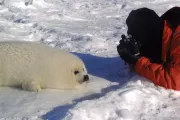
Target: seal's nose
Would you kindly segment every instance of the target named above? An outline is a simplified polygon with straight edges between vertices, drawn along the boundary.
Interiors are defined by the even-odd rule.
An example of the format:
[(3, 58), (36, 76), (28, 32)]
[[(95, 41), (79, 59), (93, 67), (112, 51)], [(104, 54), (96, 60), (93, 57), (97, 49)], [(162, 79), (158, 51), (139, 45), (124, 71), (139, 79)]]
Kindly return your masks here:
[(88, 81), (89, 80), (89, 76), (88, 75), (84, 75), (84, 79), (83, 82)]

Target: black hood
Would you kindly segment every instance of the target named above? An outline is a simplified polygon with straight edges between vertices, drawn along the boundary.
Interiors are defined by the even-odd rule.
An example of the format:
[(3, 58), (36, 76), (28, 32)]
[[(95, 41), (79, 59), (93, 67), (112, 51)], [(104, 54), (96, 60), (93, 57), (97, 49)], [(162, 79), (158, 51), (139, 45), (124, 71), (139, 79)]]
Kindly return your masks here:
[(132, 35), (133, 39), (134, 38), (141, 43), (142, 46), (140, 50), (141, 56), (144, 56), (150, 59), (152, 63), (153, 62), (160, 63), (161, 61), (162, 40), (163, 28), (164, 24), (164, 20), (157, 15), (153, 10), (146, 8), (142, 8), (135, 10), (131, 11), (127, 19), (126, 18), (126, 23), (128, 27), (128, 29), (127, 33)]
[(177, 28), (178, 25), (180, 25), (180, 7), (174, 7), (170, 9), (161, 16), (162, 19), (169, 21), (170, 24), (173, 29)]

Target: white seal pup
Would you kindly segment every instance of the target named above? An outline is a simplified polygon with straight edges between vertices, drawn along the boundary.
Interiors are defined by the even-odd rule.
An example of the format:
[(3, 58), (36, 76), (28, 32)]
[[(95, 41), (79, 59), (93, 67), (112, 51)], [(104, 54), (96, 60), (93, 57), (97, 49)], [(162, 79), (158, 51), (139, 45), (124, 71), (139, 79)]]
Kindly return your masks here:
[(4, 86), (21, 87), (25, 90), (32, 91), (39, 91), (42, 89), (50, 88), (53, 89), (75, 89), (83, 83), (89, 80), (88, 74), (85, 66), (82, 60), (78, 57), (68, 52), (55, 48), (53, 48), (47, 45), (38, 43), (30, 42), (12, 41), (8, 41), (6, 42), (0, 42), (0, 86)]

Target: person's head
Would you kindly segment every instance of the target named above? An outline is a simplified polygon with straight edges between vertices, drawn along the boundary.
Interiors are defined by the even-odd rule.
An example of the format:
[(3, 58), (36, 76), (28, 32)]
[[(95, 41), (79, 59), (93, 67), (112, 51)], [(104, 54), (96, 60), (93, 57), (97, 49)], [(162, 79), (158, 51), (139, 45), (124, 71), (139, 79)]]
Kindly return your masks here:
[(131, 34), (133, 38), (140, 42), (142, 46), (140, 50), (141, 55), (149, 58), (153, 61), (151, 62), (159, 62), (161, 59), (162, 38), (162, 37), (164, 22), (153, 10), (146, 8), (140, 8), (136, 10), (132, 10), (126, 20), (126, 22), (128, 29), (127, 34)]

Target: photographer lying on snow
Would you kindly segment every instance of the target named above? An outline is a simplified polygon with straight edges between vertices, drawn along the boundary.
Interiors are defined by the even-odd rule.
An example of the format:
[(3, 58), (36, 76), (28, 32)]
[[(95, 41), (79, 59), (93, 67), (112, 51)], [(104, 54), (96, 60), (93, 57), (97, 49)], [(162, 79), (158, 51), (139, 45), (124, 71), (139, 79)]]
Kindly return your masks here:
[(127, 36), (122, 35), (122, 40), (120, 40), (120, 44), (117, 46), (117, 50), (122, 60), (123, 60), (128, 64), (133, 67), (138, 74), (150, 80), (157, 85), (162, 86), (169, 89), (180, 90), (180, 7), (175, 7), (165, 12), (160, 18), (153, 10), (146, 8), (142, 8), (135, 10), (131, 11), (129, 15), (126, 20), (126, 25), (127, 23), (128, 29), (127, 34), (131, 36), (125, 37)]

